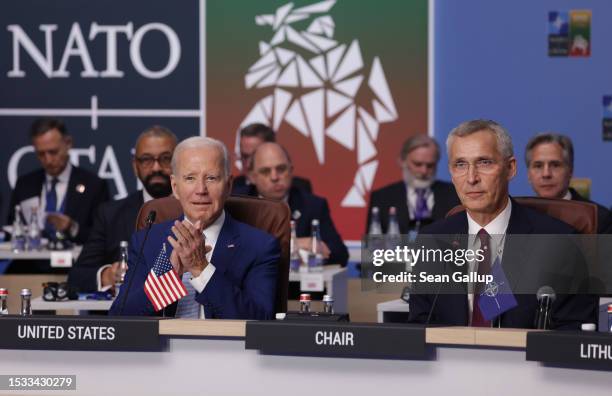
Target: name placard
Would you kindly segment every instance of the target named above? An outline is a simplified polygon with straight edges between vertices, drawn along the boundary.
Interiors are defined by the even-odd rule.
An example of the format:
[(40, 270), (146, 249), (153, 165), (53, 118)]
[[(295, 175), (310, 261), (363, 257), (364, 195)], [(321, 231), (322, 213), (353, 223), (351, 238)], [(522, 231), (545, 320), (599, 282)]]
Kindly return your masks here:
[(535, 361), (588, 368), (598, 368), (612, 370), (612, 333), (578, 332), (548, 331), (546, 332), (528, 332), (527, 339), (526, 359), (529, 361)]
[(246, 325), (246, 349), (255, 349), (267, 354), (299, 355), (341, 357), (376, 358), (412, 359), (426, 359), (425, 334), (425, 327), (396, 324), (378, 324), (302, 322), (266, 321), (249, 321)]
[(159, 336), (159, 318), (100, 317), (56, 316), (32, 316), (26, 317), (14, 315), (0, 316), (0, 349), (81, 350), (161, 351), (167, 340)]

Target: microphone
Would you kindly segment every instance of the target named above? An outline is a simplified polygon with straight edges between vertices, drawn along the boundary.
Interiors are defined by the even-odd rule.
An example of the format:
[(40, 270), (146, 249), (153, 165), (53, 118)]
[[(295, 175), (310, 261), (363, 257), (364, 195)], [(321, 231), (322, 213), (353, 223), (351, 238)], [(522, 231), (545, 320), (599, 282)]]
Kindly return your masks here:
[[(442, 286), (442, 282), (440, 282), (436, 291), (432, 304), (428, 313), (427, 319), (425, 323), (426, 326), (429, 325), (434, 311), (436, 307), (438, 298), (441, 292)], [(455, 250), (459, 248), (460, 244), (459, 239), (459, 235), (455, 234), (451, 243), (452, 248)], [(443, 274), (447, 274), (447, 263), (443, 259)]]
[(119, 311), (119, 315), (122, 315), (127, 298), (133, 282), (135, 272), (141, 259), (146, 241), (151, 227), (155, 220), (156, 216), (156, 210), (151, 210), (148, 214), (145, 221), (145, 225), (146, 229), (144, 237), (139, 250), (139, 253), (136, 259), (133, 270), (132, 275), (129, 280), (128, 284), (122, 299)]
[(552, 305), (556, 299), (556, 294), (553, 288), (549, 286), (543, 286), (538, 289), (536, 296), (538, 301), (538, 307), (536, 312), (535, 321), (534, 325), (536, 329), (541, 329), (545, 330), (550, 328), (550, 321), (551, 309)]

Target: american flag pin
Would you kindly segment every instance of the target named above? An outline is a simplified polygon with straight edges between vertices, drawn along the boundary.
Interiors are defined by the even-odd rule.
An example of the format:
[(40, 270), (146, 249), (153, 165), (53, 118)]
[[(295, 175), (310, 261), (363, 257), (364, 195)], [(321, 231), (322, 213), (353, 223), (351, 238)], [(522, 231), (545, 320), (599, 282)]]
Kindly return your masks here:
[(231, 244), (227, 245), (227, 248), (233, 248), (236, 246), (234, 244)]

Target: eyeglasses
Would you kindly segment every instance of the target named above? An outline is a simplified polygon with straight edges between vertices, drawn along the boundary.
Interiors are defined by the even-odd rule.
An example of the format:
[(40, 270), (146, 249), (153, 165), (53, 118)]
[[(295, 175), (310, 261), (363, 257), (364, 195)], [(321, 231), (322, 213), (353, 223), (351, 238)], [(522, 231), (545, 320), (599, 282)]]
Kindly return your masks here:
[(451, 165), (451, 171), (454, 175), (461, 176), (467, 174), (470, 167), (474, 167), (478, 173), (487, 174), (491, 173), (496, 170), (497, 161), (490, 159), (480, 159), (476, 161), (471, 163), (467, 161), (457, 161)]
[(147, 167), (152, 167), (156, 161), (163, 167), (167, 167), (171, 165), (172, 155), (170, 154), (163, 154), (157, 157), (148, 155), (144, 155), (140, 157), (135, 158), (138, 163), (142, 166)]
[(257, 169), (257, 173), (262, 176), (267, 177), (271, 175), (273, 169), (274, 170), (275, 170), (277, 175), (280, 176), (284, 175), (288, 170), (289, 170), (290, 166), (289, 164), (281, 164), (274, 167), (265, 167)]

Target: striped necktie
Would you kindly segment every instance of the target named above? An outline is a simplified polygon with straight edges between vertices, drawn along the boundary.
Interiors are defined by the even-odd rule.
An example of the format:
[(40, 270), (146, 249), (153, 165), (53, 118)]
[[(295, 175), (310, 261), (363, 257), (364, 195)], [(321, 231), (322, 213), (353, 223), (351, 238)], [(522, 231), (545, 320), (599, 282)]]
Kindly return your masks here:
[(190, 281), (191, 275), (188, 271), (183, 274), (182, 280), (183, 284), (184, 284), (188, 294), (180, 300), (179, 300), (175, 317), (178, 318), (199, 319), (200, 305), (195, 299), (197, 293)]

